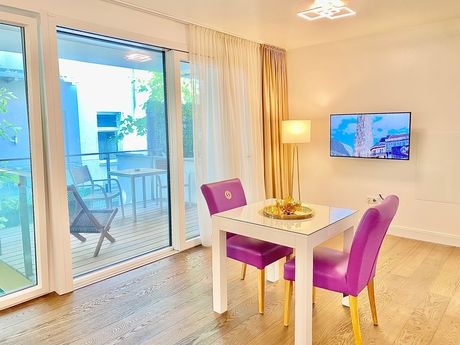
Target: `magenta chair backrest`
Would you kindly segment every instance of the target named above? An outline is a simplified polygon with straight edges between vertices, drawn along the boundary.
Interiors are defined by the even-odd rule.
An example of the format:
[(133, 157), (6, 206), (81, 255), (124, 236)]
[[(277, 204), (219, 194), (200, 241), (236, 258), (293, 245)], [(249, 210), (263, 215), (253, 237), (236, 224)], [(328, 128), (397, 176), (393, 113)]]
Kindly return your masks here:
[(399, 204), (399, 197), (392, 195), (386, 198), (381, 204), (368, 209), (363, 216), (358, 226), (351, 248), (348, 266), (347, 277), (347, 283), (349, 292), (356, 297), (375, 275), (376, 265), (379, 252), (383, 241), (389, 227), (397, 211)]
[[(210, 214), (211, 215), (246, 205), (247, 203), (244, 191), (241, 182), (238, 178), (228, 180), (207, 184), (201, 185), (201, 190), (206, 201)], [(231, 233), (227, 233), (227, 239), (235, 235)]]
[(241, 182), (238, 178), (202, 185), (201, 190), (206, 201), (211, 215), (246, 205), (247, 203), (244, 191)]

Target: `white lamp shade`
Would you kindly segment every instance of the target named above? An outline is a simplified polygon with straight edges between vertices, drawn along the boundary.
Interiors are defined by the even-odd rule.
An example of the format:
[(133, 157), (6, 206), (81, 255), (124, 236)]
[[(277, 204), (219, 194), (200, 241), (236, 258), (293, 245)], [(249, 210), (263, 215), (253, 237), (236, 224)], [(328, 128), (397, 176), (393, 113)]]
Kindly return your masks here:
[(311, 139), (311, 120), (283, 120), (282, 123), (282, 143), (287, 144), (298, 144), (309, 143)]

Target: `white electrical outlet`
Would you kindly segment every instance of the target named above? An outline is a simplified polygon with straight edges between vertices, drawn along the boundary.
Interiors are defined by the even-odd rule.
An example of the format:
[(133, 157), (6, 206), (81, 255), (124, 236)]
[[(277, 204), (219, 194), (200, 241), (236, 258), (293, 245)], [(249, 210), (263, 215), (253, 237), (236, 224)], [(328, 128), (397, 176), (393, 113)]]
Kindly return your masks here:
[(380, 198), (376, 196), (368, 196), (367, 199), (367, 203), (371, 205), (378, 204)]

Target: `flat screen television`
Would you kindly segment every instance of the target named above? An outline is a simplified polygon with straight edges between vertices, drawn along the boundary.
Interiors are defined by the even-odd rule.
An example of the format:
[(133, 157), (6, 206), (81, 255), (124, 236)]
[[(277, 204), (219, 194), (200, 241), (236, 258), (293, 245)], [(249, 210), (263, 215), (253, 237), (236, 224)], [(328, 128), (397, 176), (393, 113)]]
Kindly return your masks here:
[(330, 157), (343, 157), (398, 160), (409, 160), (410, 154), (410, 146), (411, 112), (392, 112), (390, 113), (367, 113), (345, 114), (331, 114), (330, 119)]

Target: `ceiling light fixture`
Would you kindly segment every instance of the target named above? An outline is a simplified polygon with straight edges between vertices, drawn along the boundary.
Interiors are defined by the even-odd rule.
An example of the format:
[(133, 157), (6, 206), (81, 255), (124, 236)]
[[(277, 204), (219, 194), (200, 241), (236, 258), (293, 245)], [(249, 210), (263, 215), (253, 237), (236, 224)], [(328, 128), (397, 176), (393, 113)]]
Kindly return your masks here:
[(345, 6), (344, 2), (340, 0), (315, 0), (313, 4), (309, 10), (303, 11), (298, 13), (299, 16), (303, 18), (311, 21), (323, 18), (333, 19), (332, 20), (349, 16), (357, 14), (356, 12)]
[(131, 53), (126, 55), (125, 54), (125, 59), (130, 61), (141, 62), (146, 62), (152, 60), (152, 58), (148, 55), (143, 54), (139, 53)]

